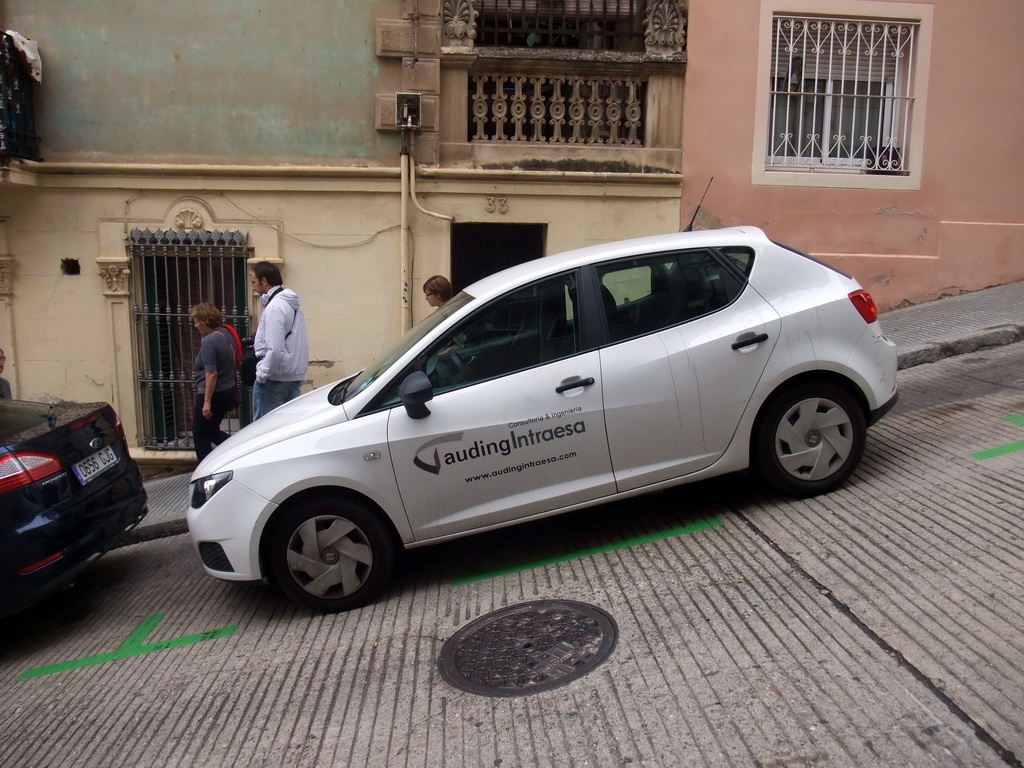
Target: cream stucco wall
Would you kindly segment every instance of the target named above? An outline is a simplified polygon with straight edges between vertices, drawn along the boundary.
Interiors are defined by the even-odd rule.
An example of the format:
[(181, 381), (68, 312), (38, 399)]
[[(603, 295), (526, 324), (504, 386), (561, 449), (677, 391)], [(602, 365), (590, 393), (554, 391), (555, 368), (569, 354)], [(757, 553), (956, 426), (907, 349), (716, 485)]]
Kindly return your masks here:
[[(9, 182), (0, 185), (3, 245), (9, 255), (9, 291), (0, 295), (3, 325), (0, 332), (17, 397), (41, 400), (105, 400), (115, 405), (134, 444), (139, 442), (132, 297), (127, 282), (109, 279), (127, 264), (127, 234), (133, 228), (173, 228), (181, 210), (195, 211), (202, 217), (204, 229), (247, 231), (254, 258), (281, 261), (285, 283), (299, 292), (305, 309), (312, 361), (304, 389), (323, 386), (361, 368), (401, 333), (403, 318), (401, 255), (402, 184), (398, 170), (159, 167), (19, 163)], [(433, 169), (416, 177), (417, 198), (424, 208), (453, 217), (456, 222), (547, 224), (546, 253), (632, 236), (673, 231), (678, 228), (679, 184), (675, 174), (639, 180), (634, 176), (550, 173), (447, 172)], [(418, 288), (430, 274), (449, 272), (450, 222), (422, 214), (406, 197), (411, 269), (407, 298), (414, 323), (430, 312)], [(81, 275), (62, 275), (61, 260), (78, 259)], [(504, 209), (488, 211), (488, 197), (504, 197)], [(139, 451), (139, 457), (168, 460), (171, 453)]]
[[(871, 0), (690, 0), (683, 153), (684, 187), (680, 219), (687, 222), (709, 179), (715, 177), (697, 223), (705, 227), (741, 223), (762, 226), (770, 236), (812, 253), (855, 275), (873, 294), (882, 309), (1024, 279), (1024, 201), (1017, 188), (1024, 171), (1024, 156), (1018, 150), (1024, 118), (1024, 51), (1015, 32), (1024, 24), (1024, 5), (1016, 0), (937, 0), (927, 3)], [(914, 115), (915, 145), (920, 150), (910, 177), (805, 173), (765, 173), (763, 160), (766, 82), (765, 46), (772, 12), (920, 19), (918, 100)]]

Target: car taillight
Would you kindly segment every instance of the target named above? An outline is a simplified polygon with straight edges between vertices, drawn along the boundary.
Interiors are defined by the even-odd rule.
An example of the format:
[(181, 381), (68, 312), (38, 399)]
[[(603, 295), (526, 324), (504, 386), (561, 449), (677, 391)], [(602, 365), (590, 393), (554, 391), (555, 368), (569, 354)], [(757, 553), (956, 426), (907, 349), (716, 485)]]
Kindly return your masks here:
[(0, 493), (7, 492), (30, 484), (36, 481), (60, 472), (63, 468), (58, 459), (47, 455), (26, 453), (19, 453), (0, 458)]
[(71, 431), (76, 431), (98, 420), (98, 414), (92, 414), (88, 416), (71, 423), (67, 428)]
[(63, 552), (57, 552), (46, 557), (41, 560), (19, 569), (17, 573), (21, 575), (27, 575), (63, 558)]
[(867, 291), (860, 289), (849, 294), (849, 298), (866, 323), (872, 323), (877, 320), (878, 314), (876, 306), (871, 296)]

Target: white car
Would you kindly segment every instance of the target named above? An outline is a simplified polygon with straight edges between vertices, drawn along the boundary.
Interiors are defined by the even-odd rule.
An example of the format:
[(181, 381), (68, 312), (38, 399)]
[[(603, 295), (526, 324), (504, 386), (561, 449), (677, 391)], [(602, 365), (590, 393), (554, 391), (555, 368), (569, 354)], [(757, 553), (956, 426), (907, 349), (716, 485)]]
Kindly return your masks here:
[(208, 574), (225, 580), (270, 580), (301, 604), (325, 611), (346, 610), (372, 601), (386, 585), (400, 550), (750, 468), (768, 484), (787, 493), (807, 496), (833, 490), (846, 480), (861, 459), (867, 429), (896, 402), (896, 349), (880, 330), (873, 301), (855, 280), (803, 254), (772, 242), (760, 230), (744, 227), (658, 236), (590, 247), (532, 261), (477, 281), (411, 330), (364, 372), (289, 402), (236, 434), (201, 463), (192, 479), (188, 527)]

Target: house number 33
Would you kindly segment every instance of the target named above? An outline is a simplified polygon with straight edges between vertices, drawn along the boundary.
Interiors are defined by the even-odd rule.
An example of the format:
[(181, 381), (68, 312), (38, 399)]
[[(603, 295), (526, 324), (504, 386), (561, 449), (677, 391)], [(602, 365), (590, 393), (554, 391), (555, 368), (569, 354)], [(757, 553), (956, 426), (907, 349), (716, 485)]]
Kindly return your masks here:
[(486, 212), (504, 214), (508, 212), (508, 199), (504, 196), (487, 196), (485, 208)]

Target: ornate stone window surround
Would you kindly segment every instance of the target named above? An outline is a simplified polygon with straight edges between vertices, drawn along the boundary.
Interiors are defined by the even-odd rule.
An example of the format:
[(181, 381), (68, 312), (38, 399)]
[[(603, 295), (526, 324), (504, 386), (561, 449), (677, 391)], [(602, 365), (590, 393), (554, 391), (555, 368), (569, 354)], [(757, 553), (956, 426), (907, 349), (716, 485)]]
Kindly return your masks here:
[[(934, 10), (930, 4), (869, 0), (782, 0), (762, 0), (760, 17), (755, 109), (755, 130), (752, 144), (751, 177), (753, 185), (908, 190), (921, 189), (924, 139)], [(918, 25), (914, 47), (914, 86), (915, 100), (909, 142), (912, 149), (905, 161), (909, 171), (906, 175), (853, 173), (840, 171), (794, 172), (767, 169), (768, 133), (771, 117), (770, 87), (773, 19), (777, 15), (826, 14), (836, 19), (869, 19), (909, 20)]]

